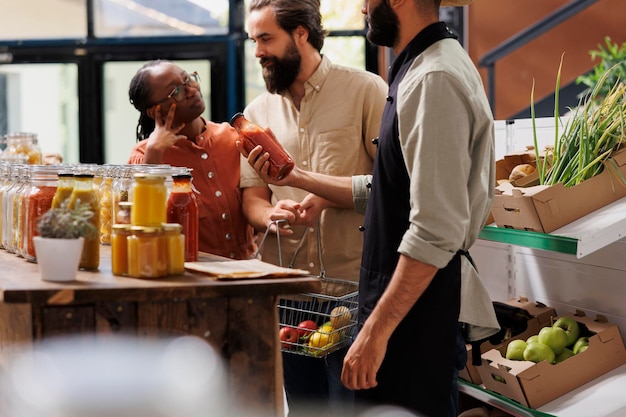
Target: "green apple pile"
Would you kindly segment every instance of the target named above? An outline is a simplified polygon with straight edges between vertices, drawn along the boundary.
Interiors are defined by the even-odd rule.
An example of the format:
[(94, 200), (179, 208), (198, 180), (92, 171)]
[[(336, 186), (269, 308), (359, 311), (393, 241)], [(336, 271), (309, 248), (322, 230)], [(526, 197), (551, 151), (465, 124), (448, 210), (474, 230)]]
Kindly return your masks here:
[(541, 329), (538, 335), (534, 335), (525, 340), (518, 339), (510, 342), (505, 353), (506, 359), (531, 361), (537, 363), (543, 361), (553, 364), (559, 363), (570, 357), (582, 352), (586, 350), (589, 345), (589, 341), (588, 337), (580, 337), (580, 327), (577, 321), (569, 317), (561, 317), (551, 326), (547, 326)]

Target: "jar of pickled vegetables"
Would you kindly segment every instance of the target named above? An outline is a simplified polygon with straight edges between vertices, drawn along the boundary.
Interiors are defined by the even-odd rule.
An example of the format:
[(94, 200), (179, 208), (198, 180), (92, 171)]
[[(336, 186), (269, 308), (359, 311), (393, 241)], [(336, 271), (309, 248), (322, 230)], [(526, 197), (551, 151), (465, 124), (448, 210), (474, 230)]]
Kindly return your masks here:
[(128, 246), (127, 242), (128, 238), (131, 234), (131, 226), (128, 224), (116, 224), (112, 226), (111, 241), (111, 250), (112, 272), (115, 275), (120, 276), (124, 276), (128, 275)]
[(109, 245), (111, 242), (111, 238), (113, 219), (113, 200), (112, 198), (113, 170), (112, 166), (104, 166), (102, 169), (102, 180), (98, 190), (100, 206), (100, 229), (99, 238), (101, 244)]
[(29, 187), (24, 192), (25, 201), (25, 209), (22, 247), (21, 251), (23, 256), (30, 261), (35, 260), (36, 256), (33, 237), (38, 235), (36, 228), (39, 218), (52, 207), (52, 202), (57, 189), (58, 181), (58, 168), (52, 166), (36, 165), (31, 168)]
[(42, 153), (38, 143), (37, 135), (35, 133), (23, 132), (14, 132), (6, 135), (6, 145), (5, 154), (10, 155), (26, 155), (28, 159), (27, 159), (26, 163), (31, 164), (42, 164)]
[(185, 236), (182, 232), (182, 225), (175, 223), (167, 223), (163, 224), (163, 231), (162, 240), (164, 245), (167, 258), (167, 275), (179, 275), (184, 273), (185, 251)]
[(167, 190), (165, 184), (165, 176), (153, 174), (139, 173), (134, 175), (131, 193), (131, 200), (133, 203), (133, 208), (131, 212), (131, 224), (135, 226), (139, 226), (160, 227), (162, 223), (166, 223), (166, 206)]
[(143, 278), (155, 278), (167, 275), (167, 258), (165, 252), (165, 247), (162, 243), (161, 236), (163, 230), (159, 227), (131, 226), (130, 230), (132, 234), (127, 238), (128, 252), (128, 275), (132, 277)]
[[(78, 204), (88, 204), (90, 209), (93, 213), (91, 221), (94, 226), (95, 230), (99, 230), (100, 214), (98, 196), (94, 188), (93, 183), (94, 174), (81, 173), (74, 175), (74, 187), (69, 199), (69, 207), (73, 208)], [(99, 234), (95, 232), (94, 236), (85, 236), (83, 250), (79, 266), (79, 268), (87, 270), (96, 270), (99, 268), (100, 254)]]

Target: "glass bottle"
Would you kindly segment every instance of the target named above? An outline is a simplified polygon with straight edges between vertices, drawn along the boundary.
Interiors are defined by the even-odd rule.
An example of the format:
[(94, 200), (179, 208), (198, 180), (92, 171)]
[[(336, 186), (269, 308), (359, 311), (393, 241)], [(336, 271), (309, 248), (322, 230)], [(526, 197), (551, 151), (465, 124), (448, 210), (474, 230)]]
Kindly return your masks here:
[(15, 236), (18, 214), (15, 209), (15, 202), (17, 197), (22, 191), (28, 180), (28, 171), (27, 166), (23, 165), (16, 166), (15, 174), (12, 179), (13, 183), (11, 187), (7, 189), (3, 196), (3, 219), (4, 223), (2, 241), (5, 250), (6, 250), (10, 253), (15, 253), (17, 249), (15, 246)]
[(9, 174), (8, 185), (3, 191), (1, 204), (2, 208), (2, 234), (1, 239), (3, 248), (9, 252), (11, 252), (11, 239), (13, 223), (12, 221), (13, 213), (12, 214), (13, 209), (12, 202), (15, 189), (20, 187), (21, 183), (23, 166), (16, 164), (11, 164), (11, 169)]
[(279, 142), (259, 126), (246, 119), (242, 113), (237, 113), (231, 118), (230, 123), (237, 131), (244, 147), (248, 153), (255, 147), (259, 145), (263, 148), (263, 151), (269, 153), (269, 161), (270, 165), (268, 173), (271, 178), (279, 180), (291, 172), (294, 166), (294, 162), (292, 158)]
[(177, 223), (167, 223), (163, 224), (163, 231), (162, 240), (167, 258), (167, 275), (179, 275), (184, 273), (185, 269), (184, 265), (185, 259), (185, 236), (182, 232), (182, 226)]
[(4, 223), (3, 214), (3, 206), (2, 202), (5, 191), (9, 188), (12, 184), (10, 180), (11, 176), (12, 164), (2, 163), (0, 166), (1, 177), (0, 178), (0, 249), (4, 248), (2, 241), (2, 231)]
[(65, 171), (67, 172), (58, 172), (58, 183), (56, 191), (52, 201), (52, 207), (55, 208), (61, 207), (62, 203), (68, 200), (73, 190), (74, 184), (74, 174), (71, 172)]
[(133, 203), (133, 208), (131, 212), (131, 224), (137, 226), (143, 226), (160, 227), (162, 223), (166, 222), (166, 201), (167, 190), (165, 184), (165, 176), (159, 175), (140, 173), (134, 175), (131, 193), (131, 200)]
[(131, 233), (131, 226), (128, 224), (116, 224), (112, 226), (111, 243), (111, 251), (112, 273), (119, 276), (128, 276), (128, 238)]
[(167, 206), (167, 223), (179, 223), (182, 227), (182, 233), (185, 237), (185, 252), (184, 259), (188, 262), (196, 262), (198, 257), (199, 223), (198, 210), (198, 206), (195, 194), (193, 190), (191, 182), (192, 178), (191, 174), (174, 174), (172, 191), (168, 199)]
[(88, 204), (93, 214), (91, 221), (95, 228), (96, 232), (91, 236), (85, 236), (83, 250), (79, 266), (80, 269), (91, 270), (98, 270), (100, 258), (99, 236), (98, 229), (99, 231), (100, 213), (98, 196), (94, 188), (93, 182), (94, 174), (89, 173), (81, 173), (74, 176), (74, 187), (69, 200), (69, 207), (73, 208), (78, 204)]
[(24, 233), (22, 249), (22, 254), (27, 260), (34, 261), (36, 256), (33, 237), (38, 235), (37, 228), (37, 223), (40, 217), (52, 207), (52, 202), (57, 189), (58, 181), (58, 167), (38, 165), (32, 167), (30, 178), (30, 184), (25, 195), (26, 211), (24, 227)]
[(27, 214), (27, 193), (30, 185), (31, 167), (35, 167), (33, 166), (29, 165), (25, 168), (22, 187), (17, 190), (13, 201), (14, 219), (13, 244), (14, 252), (21, 257), (25, 257), (25, 243), (27, 224), (26, 218)]

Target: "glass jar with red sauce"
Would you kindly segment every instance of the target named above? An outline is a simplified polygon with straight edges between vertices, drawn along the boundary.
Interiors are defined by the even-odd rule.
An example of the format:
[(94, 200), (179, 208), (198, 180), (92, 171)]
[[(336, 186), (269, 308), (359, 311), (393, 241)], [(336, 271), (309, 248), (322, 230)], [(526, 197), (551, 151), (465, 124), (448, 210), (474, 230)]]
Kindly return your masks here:
[(36, 228), (37, 222), (40, 217), (52, 207), (52, 202), (57, 189), (58, 181), (58, 166), (33, 165), (31, 169), (29, 186), (24, 193), (24, 221), (22, 254), (27, 260), (34, 261), (36, 257), (33, 237), (38, 235)]
[(263, 148), (263, 151), (269, 154), (269, 161), (270, 166), (268, 172), (269, 176), (274, 179), (279, 180), (289, 174), (294, 166), (294, 161), (290, 155), (276, 139), (259, 126), (246, 119), (242, 113), (237, 113), (231, 118), (230, 123), (237, 131), (241, 140), (245, 150), (249, 152), (255, 147), (259, 145)]
[(185, 237), (185, 262), (195, 262), (198, 258), (199, 224), (197, 200), (191, 183), (192, 177), (190, 173), (172, 175), (173, 184), (171, 192), (167, 202), (167, 223), (179, 223), (182, 227), (182, 233)]

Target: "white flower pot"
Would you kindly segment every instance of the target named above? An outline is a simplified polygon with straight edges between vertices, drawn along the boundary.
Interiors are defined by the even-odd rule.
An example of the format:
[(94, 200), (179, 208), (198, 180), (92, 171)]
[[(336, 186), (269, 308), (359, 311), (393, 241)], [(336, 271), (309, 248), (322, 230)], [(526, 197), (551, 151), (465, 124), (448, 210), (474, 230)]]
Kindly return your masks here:
[(38, 263), (42, 279), (46, 281), (63, 282), (74, 281), (78, 270), (84, 243), (84, 238), (71, 239), (44, 238), (39, 236), (33, 237), (37, 263)]

